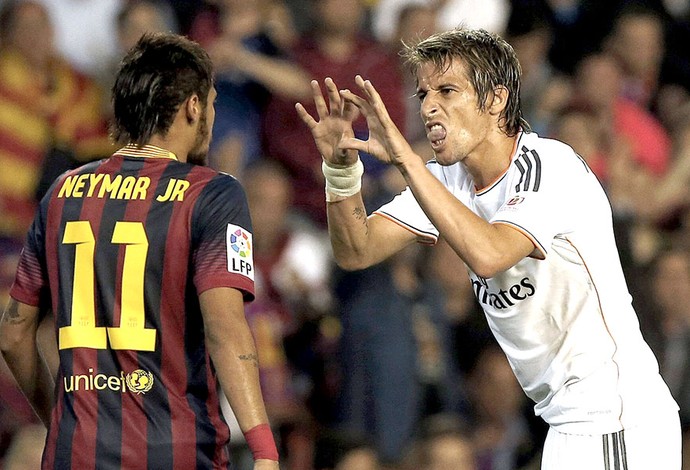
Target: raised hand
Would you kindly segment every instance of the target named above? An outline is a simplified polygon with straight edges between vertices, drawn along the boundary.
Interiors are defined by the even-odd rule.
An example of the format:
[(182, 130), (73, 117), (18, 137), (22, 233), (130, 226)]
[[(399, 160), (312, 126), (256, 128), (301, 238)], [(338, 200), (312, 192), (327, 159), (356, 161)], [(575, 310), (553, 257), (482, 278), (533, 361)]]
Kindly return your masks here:
[(365, 152), (386, 163), (401, 164), (405, 158), (415, 154), (411, 147), (390, 117), (386, 107), (377, 91), (369, 80), (365, 80), (358, 74), (355, 78), (356, 83), (362, 91), (363, 97), (357, 95), (348, 90), (344, 90), (340, 92), (342, 98), (347, 102), (355, 105), (366, 119), (369, 131), (369, 136), (367, 140), (361, 140), (353, 137), (343, 140), (340, 144), (343, 148), (352, 149)]
[(318, 120), (311, 116), (300, 102), (295, 105), (298, 114), (302, 120), (310, 129), (318, 150), (327, 162), (334, 165), (350, 165), (356, 162), (358, 157), (357, 150), (343, 146), (342, 142), (354, 139), (354, 132), (351, 124), (359, 115), (358, 107), (342, 99), (336, 86), (331, 78), (325, 78), (324, 83), (328, 100), (327, 104), (318, 81), (314, 80), (311, 83), (313, 99), (315, 104)]

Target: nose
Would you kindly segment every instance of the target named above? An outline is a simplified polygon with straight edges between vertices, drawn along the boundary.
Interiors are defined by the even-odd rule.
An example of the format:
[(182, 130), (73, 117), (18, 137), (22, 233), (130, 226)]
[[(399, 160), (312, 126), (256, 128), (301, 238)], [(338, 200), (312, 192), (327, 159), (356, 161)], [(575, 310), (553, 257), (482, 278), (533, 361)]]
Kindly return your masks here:
[(438, 111), (438, 107), (434, 100), (428, 94), (420, 104), (420, 112), (422, 117), (425, 122), (431, 120), (435, 115)]

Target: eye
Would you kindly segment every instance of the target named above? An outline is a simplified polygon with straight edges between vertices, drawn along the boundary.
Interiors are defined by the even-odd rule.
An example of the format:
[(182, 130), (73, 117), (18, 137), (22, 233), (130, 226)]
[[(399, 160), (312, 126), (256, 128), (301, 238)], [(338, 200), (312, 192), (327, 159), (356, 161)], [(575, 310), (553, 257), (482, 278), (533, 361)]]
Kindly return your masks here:
[(426, 96), (427, 93), (424, 91), (417, 91), (414, 96), (416, 96), (420, 102), (423, 101)]
[(454, 91), (455, 90), (449, 87), (443, 87), (442, 89), (441, 87), (440, 93), (443, 95), (448, 95)]

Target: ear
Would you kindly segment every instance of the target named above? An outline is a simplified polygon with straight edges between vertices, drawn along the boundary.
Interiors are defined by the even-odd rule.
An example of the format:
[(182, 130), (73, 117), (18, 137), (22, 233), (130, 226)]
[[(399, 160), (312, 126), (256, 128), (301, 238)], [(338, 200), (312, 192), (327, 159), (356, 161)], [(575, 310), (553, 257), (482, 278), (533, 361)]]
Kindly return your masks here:
[(185, 112), (186, 117), (189, 123), (192, 124), (197, 121), (198, 121), (202, 114), (202, 108), (200, 100), (198, 95), (194, 94), (185, 101), (183, 105)]
[(494, 88), (493, 99), (490, 98), (490, 104), (488, 110), (490, 114), (496, 115), (500, 115), (506, 107), (508, 99), (510, 93), (506, 87), (500, 85)]

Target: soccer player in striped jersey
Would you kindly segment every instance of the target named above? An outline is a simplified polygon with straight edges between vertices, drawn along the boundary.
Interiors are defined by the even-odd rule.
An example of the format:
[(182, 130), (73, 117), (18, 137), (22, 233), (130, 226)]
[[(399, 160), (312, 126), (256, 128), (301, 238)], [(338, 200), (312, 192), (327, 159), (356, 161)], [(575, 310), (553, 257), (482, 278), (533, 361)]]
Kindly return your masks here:
[[(229, 431), (219, 405), (219, 387), (226, 395), (255, 458), (254, 470), (277, 470), (278, 456), (260, 390), (256, 347), (244, 316), (244, 302), (254, 298), (251, 222), (244, 191), (236, 179), (203, 166), (213, 127), (215, 91), (210, 58), (198, 44), (173, 34), (144, 35), (123, 60), (113, 88), (114, 136), (126, 145), (109, 158), (83, 166), (58, 177), (42, 201), (27, 238), (7, 307), (0, 323), (0, 348), (18, 383), (48, 430), (42, 465), (44, 469), (72, 468), (87, 469), (229, 469)], [(60, 365), (54, 377), (44, 364), (36, 344), (36, 329), (41, 317), (53, 311)]]
[[(535, 402), (535, 410), (550, 426), (542, 458), (543, 470), (649, 469), (680, 470), (680, 441), (679, 409), (659, 373), (657, 361), (642, 336), (622, 271), (613, 234), (611, 208), (603, 189), (584, 161), (567, 144), (537, 136), (522, 118), (519, 99), (520, 68), (512, 47), (499, 37), (480, 30), (458, 29), (437, 34), (403, 49), (416, 81), (421, 115), (435, 158), (426, 163), (414, 152), (390, 118), (373, 84), (358, 75), (359, 94), (338, 89), (331, 79), (325, 79), (326, 99), (317, 81), (312, 83), (317, 112), (316, 120), (298, 103), (297, 112), (311, 131), (323, 160), (330, 237), (337, 262), (345, 269), (360, 269), (381, 261), (412, 242), (433, 243), (442, 235), (466, 264), (475, 293), (490, 326), (526, 394)], [(365, 151), (396, 167), (407, 181), (408, 189), (367, 217), (360, 193), (362, 167), (356, 152)], [(355, 139), (350, 124), (361, 111), (370, 130), (367, 140)]]

